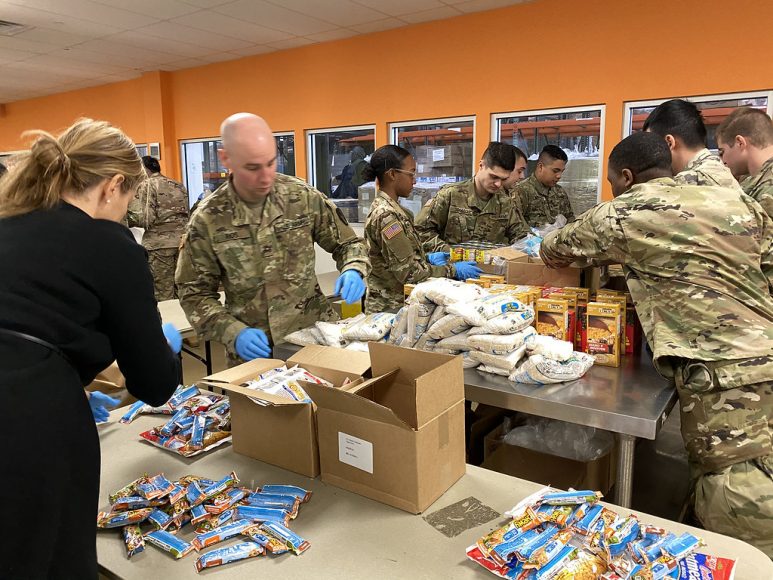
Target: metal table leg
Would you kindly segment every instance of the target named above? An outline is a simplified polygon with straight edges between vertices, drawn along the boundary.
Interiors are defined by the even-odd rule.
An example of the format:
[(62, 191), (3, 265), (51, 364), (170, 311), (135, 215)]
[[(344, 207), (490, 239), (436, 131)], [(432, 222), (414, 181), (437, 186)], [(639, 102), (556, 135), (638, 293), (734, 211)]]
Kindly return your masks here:
[(213, 371), (212, 362), (211, 344), (208, 339), (205, 343), (205, 363), (207, 375), (211, 375)]
[(631, 508), (633, 474), (634, 455), (636, 438), (634, 436), (618, 433), (618, 447), (615, 501), (617, 505), (627, 508)]

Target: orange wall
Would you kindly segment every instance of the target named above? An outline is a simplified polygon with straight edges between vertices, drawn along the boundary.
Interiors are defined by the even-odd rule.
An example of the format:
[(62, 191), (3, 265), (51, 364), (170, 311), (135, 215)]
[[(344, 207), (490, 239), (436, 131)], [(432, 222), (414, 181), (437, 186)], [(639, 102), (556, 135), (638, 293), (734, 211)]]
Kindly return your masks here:
[[(0, 118), (0, 150), (14, 148), (19, 131), (32, 126), (61, 126), (80, 113), (106, 118), (124, 127), (136, 141), (154, 140), (160, 134), (172, 173), (179, 175), (177, 140), (215, 136), (222, 118), (241, 109), (264, 115), (275, 131), (295, 130), (297, 174), (306, 174), (304, 129), (376, 123), (378, 145), (386, 143), (388, 122), (450, 116), (477, 115), (476, 145), (480, 154), (490, 138), (491, 113), (570, 106), (606, 104), (605, 155), (622, 135), (623, 101), (771, 89), (773, 85), (773, 36), (769, 24), (773, 19), (773, 2), (737, 0), (731, 4), (717, 0), (651, 0), (635, 3), (617, 0), (536, 0), (531, 3), (307, 47), (169, 73), (149, 73), (135, 81), (7, 105), (6, 118)], [(163, 109), (160, 114), (143, 110), (155, 103)], [(163, 119), (163, 127), (145, 126), (153, 120)], [(144, 83), (146, 94), (144, 99), (136, 98)], [(148, 74), (161, 76), (149, 82)]]

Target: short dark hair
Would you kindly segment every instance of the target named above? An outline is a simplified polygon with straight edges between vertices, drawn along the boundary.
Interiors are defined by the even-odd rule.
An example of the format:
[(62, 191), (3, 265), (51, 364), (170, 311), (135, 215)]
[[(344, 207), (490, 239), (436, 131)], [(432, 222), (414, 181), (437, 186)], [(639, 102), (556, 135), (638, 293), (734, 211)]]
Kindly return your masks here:
[(538, 158), (538, 162), (547, 163), (557, 160), (568, 162), (568, 156), (560, 147), (549, 143), (548, 145), (544, 146)]
[(411, 155), (409, 151), (402, 147), (390, 144), (381, 147), (372, 154), (369, 161), (363, 170), (363, 178), (367, 181), (372, 181), (375, 177), (381, 182), (385, 173), (391, 169), (401, 169), (405, 159)]
[(671, 173), (671, 152), (665, 140), (657, 134), (644, 132), (636, 132), (622, 140), (614, 147), (609, 156), (609, 167), (616, 172), (620, 172), (624, 169), (628, 169), (635, 175), (651, 169), (658, 169)]
[(686, 146), (692, 148), (705, 147), (707, 142), (707, 131), (701, 113), (695, 104), (681, 99), (673, 99), (660, 104), (650, 113), (643, 126), (643, 130), (654, 133), (663, 138), (669, 134), (679, 138)]
[(144, 166), (149, 172), (154, 173), (160, 173), (161, 169), (159, 162), (155, 157), (149, 156), (142, 156), (142, 162)]
[(736, 136), (742, 136), (752, 145), (759, 148), (767, 147), (773, 144), (773, 121), (764, 111), (749, 107), (742, 107), (735, 110), (722, 121), (716, 130), (716, 138), (732, 146)]
[(482, 159), (485, 165), (490, 168), (499, 167), (507, 171), (513, 171), (515, 166), (516, 158), (515, 148), (513, 145), (501, 142), (491, 141), (484, 152)]
[(528, 158), (524, 152), (518, 147), (513, 145), (515, 154), (516, 161), (516, 163), (518, 159), (521, 159), (528, 160)]

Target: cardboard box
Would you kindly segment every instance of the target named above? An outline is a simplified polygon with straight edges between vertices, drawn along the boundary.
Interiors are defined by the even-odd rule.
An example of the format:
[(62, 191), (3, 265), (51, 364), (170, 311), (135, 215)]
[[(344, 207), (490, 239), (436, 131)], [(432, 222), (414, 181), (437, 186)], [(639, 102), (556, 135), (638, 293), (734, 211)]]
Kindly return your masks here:
[(491, 288), (491, 280), (480, 278), (468, 278), (465, 282), (469, 284), (474, 284), (486, 289)]
[(596, 365), (618, 367), (620, 362), (621, 346), (620, 336), (622, 309), (620, 303), (610, 303), (590, 302), (587, 306), (587, 352), (594, 356)]
[(535, 313), (535, 325), (537, 333), (541, 335), (551, 336), (564, 341), (572, 339), (573, 330), (570, 323), (570, 304), (568, 300), (539, 298), (536, 302)]
[(562, 294), (576, 297), (574, 347), (576, 351), (586, 352), (587, 334), (587, 304), (589, 300), (590, 292), (588, 288), (566, 287), (562, 289)]
[(464, 381), (461, 358), (370, 342), (369, 346), (373, 378), (346, 391), (308, 385), (309, 393), (318, 406), (317, 421), (322, 481), (412, 513), (422, 513), (465, 473)]
[[(340, 349), (321, 346), (307, 346), (292, 356), (287, 362), (273, 359), (257, 359), (203, 378), (198, 383), (221, 388), (230, 396), (233, 448), (235, 452), (269, 463), (312, 478), (319, 475), (319, 452), (316, 435), (315, 416), (316, 405), (298, 402), (242, 387), (245, 382), (270, 369), (285, 365), (290, 366), (297, 364), (311, 373), (332, 383), (335, 387), (339, 387), (348, 379), (354, 382), (346, 388), (357, 386), (363, 382), (362, 376), (370, 369), (370, 359), (367, 353), (348, 351), (343, 357)], [(252, 401), (250, 397), (264, 400), (270, 406), (262, 406)]]
[(582, 270), (570, 267), (555, 269), (550, 269), (538, 258), (534, 258), (508, 247), (489, 251), (491, 255), (504, 261), (504, 264), (483, 264), (478, 266), (486, 273), (504, 275), (508, 284), (518, 284), (561, 287), (566, 286), (580, 286)]
[(628, 302), (625, 293), (603, 289), (597, 292), (596, 302), (616, 303), (621, 305), (620, 339), (620, 354), (623, 355), (628, 352), (630, 347), (630, 352), (632, 352), (632, 345), (627, 344), (627, 306)]
[(517, 446), (505, 444), (501, 441), (502, 434), (500, 426), (486, 437), (484, 447), (489, 451), (482, 467), (545, 485), (551, 485), (560, 489), (585, 489), (598, 490), (606, 494), (611, 488), (615, 479), (615, 467), (611, 451), (594, 461), (586, 462), (563, 458)]

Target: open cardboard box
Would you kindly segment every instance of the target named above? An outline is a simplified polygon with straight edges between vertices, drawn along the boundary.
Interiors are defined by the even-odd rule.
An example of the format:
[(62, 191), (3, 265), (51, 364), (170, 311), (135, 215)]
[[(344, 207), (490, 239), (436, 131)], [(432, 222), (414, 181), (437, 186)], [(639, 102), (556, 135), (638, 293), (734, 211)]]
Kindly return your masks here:
[(317, 422), (322, 481), (412, 513), (421, 513), (465, 474), (464, 395), (463, 369), (460, 358), (370, 342), (369, 347), (373, 378), (344, 391), (308, 384), (308, 393), (317, 405)]
[[(312, 478), (319, 475), (319, 451), (317, 443), (315, 420), (316, 406), (252, 390), (242, 386), (246, 382), (255, 378), (261, 373), (285, 364), (289, 367), (297, 365), (340, 388), (346, 380), (352, 381), (345, 388), (352, 388), (362, 383), (364, 374), (370, 369), (370, 358), (367, 353), (348, 351), (343, 355), (341, 350), (322, 346), (306, 346), (285, 362), (274, 359), (257, 359), (203, 378), (198, 384), (222, 388), (230, 397), (233, 448), (235, 452), (269, 463)], [(267, 406), (256, 404), (251, 398), (261, 399)]]
[(504, 275), (508, 284), (563, 287), (575, 287), (580, 286), (583, 269), (568, 267), (556, 269), (549, 268), (538, 258), (531, 257), (510, 247), (491, 250), (489, 254), (505, 259), (504, 267), (493, 265), (478, 265), (486, 273)]

